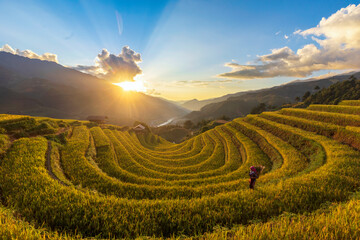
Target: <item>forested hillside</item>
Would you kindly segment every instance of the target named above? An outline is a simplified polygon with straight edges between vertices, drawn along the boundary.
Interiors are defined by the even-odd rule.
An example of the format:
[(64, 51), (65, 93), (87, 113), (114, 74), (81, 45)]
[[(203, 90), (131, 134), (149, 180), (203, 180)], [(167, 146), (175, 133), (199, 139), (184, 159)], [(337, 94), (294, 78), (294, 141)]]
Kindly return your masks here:
[[(219, 102), (206, 105), (199, 110), (201, 111), (193, 111), (181, 119), (190, 120), (196, 123), (202, 120), (208, 120), (217, 119), (224, 115), (231, 118), (231, 119), (245, 116), (251, 112), (256, 107), (263, 103), (267, 104), (268, 106), (279, 107), (283, 105), (300, 101), (306, 93), (310, 95), (315, 93), (324, 88), (326, 88), (336, 83), (348, 80), (350, 76), (360, 77), (360, 73), (359, 72), (353, 73), (338, 75), (321, 79), (312, 79), (292, 82), (271, 88), (254, 91), (245, 92), (239, 96), (230, 97), (226, 100)], [(346, 99), (347, 95), (342, 99)]]
[(304, 103), (307, 105), (312, 104), (337, 104), (343, 100), (356, 100), (360, 99), (360, 82), (355, 76), (351, 76), (348, 80), (341, 82), (336, 83), (320, 91), (315, 93), (307, 98)]

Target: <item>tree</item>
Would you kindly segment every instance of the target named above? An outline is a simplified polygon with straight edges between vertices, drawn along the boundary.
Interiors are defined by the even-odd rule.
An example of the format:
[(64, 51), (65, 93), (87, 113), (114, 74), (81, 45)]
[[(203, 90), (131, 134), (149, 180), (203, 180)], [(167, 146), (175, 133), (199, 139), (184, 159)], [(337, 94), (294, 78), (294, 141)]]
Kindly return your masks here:
[(317, 90), (321, 89), (320, 88), (317, 84), (314, 89)]
[(185, 121), (183, 126), (185, 127), (183, 128), (189, 129), (193, 128), (194, 124), (191, 120), (187, 120)]
[(358, 79), (353, 75), (352, 74), (349, 78), (350, 81), (356, 81)]
[(267, 110), (267, 105), (264, 103), (260, 103), (260, 104), (252, 109), (250, 113), (253, 114), (259, 114)]
[(211, 120), (203, 120), (205, 119), (201, 120), (201, 121), (197, 123), (197, 128), (200, 128), (207, 125), (210, 121)]
[(225, 115), (223, 115), (220, 119), (222, 120), (229, 121), (231, 118)]
[(312, 94), (308, 91), (303, 95), (302, 100), (304, 101)]
[(210, 127), (208, 126), (203, 126), (201, 129), (200, 133), (206, 132), (206, 131), (210, 130)]
[(360, 81), (355, 78), (354, 76), (350, 76), (348, 80), (338, 82), (328, 87), (316, 92), (305, 100), (305, 105), (316, 104), (337, 104), (343, 100), (360, 100)]
[(300, 97), (297, 96), (295, 99), (296, 102), (299, 102), (301, 100)]

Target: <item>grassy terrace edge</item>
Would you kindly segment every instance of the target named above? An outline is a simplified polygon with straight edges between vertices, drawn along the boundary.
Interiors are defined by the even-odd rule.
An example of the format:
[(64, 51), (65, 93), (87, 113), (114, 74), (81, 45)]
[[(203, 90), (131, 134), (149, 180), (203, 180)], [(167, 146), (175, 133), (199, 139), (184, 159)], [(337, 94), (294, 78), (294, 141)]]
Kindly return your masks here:
[[(253, 231), (258, 232), (252, 235), (253, 239), (268, 237), (275, 240), (280, 234), (286, 238), (298, 238), (357, 239), (360, 233), (355, 227), (359, 219), (357, 214), (350, 211), (359, 211), (359, 198), (352, 195), (360, 188), (360, 169), (359, 134), (351, 129), (360, 126), (356, 110), (359, 105), (353, 101), (342, 105), (328, 107), (312, 105), (306, 110), (284, 109), (274, 113), (247, 116), (218, 127), (193, 140), (178, 145), (164, 144), (149, 135), (141, 137), (114, 129), (102, 129), (80, 123), (75, 127), (59, 122), (43, 119), (35, 120), (26, 116), (16, 117), (0, 116), (0, 127), (9, 133), (0, 135), (0, 141), (3, 151), (3, 158), (0, 163), (0, 185), (4, 207), (3, 222), (11, 231), (2, 231), (3, 235), (24, 232), (31, 236), (71, 239), (68, 234), (82, 234), (74, 237), (133, 238), (144, 236), (158, 237), (187, 236), (208, 239), (219, 239), (226, 237), (244, 239)], [(246, 169), (253, 164), (267, 165), (266, 171), (257, 184), (256, 192), (246, 189)], [(197, 163), (184, 166), (170, 165), (164, 167), (162, 163), (201, 157), (200, 147), (205, 148), (210, 138), (214, 139), (213, 152)], [(50, 176), (46, 164), (49, 151), (52, 158), (58, 159), (58, 165), (63, 171), (63, 178), (71, 183), (65, 185)], [(347, 231), (334, 221), (333, 216), (339, 216), (339, 211), (344, 211), (344, 216), (339, 223), (353, 220)], [(16, 132), (16, 124), (25, 127), (31, 135), (24, 138), (14, 137), (24, 133)], [(91, 146), (95, 150), (92, 162), (86, 156)], [(305, 234), (300, 232), (303, 226), (318, 232)], [(133, 166), (122, 168), (123, 162), (128, 160)], [(342, 201), (347, 202), (328, 207), (327, 202), (336, 203)], [(16, 219), (16, 213), (21, 213), (21, 219)], [(136, 164), (138, 170), (129, 172)], [(49, 150), (52, 144), (59, 147)], [(35, 228), (25, 222), (35, 223)], [(63, 133), (61, 128), (70, 130)], [(321, 223), (327, 228), (320, 229)], [(121, 153), (126, 157), (120, 160)], [(284, 232), (284, 228), (292, 229)]]

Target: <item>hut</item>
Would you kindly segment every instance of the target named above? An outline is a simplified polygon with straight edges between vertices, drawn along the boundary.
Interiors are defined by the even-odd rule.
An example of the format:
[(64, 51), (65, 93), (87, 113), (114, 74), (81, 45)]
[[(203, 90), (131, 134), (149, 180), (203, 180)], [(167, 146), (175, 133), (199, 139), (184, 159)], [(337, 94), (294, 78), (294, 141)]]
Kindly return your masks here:
[(107, 121), (108, 117), (106, 116), (88, 116), (87, 119), (88, 121), (93, 122), (100, 124), (103, 124)]
[(144, 132), (146, 129), (146, 127), (141, 124), (136, 125), (138, 126), (133, 127), (133, 130), (136, 132)]

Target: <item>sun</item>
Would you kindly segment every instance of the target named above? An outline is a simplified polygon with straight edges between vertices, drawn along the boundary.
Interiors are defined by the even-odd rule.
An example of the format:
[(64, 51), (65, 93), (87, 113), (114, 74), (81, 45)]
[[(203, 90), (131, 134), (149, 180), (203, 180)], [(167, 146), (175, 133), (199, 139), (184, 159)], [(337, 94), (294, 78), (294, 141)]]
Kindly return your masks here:
[(113, 84), (119, 86), (125, 91), (129, 91), (142, 92), (146, 92), (147, 89), (142, 81), (123, 81), (125, 82), (115, 83)]

